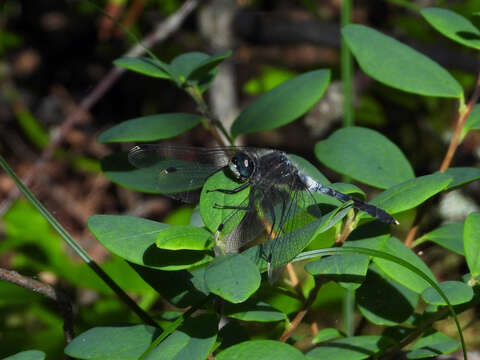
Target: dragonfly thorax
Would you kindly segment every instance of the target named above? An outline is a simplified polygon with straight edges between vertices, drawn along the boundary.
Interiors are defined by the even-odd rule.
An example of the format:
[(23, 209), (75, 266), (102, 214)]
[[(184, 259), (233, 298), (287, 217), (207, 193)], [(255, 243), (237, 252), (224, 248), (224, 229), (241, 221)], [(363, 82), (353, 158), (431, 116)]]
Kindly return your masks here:
[(254, 161), (244, 152), (238, 152), (234, 155), (233, 155), (229, 162), (229, 168), (235, 177), (240, 181), (244, 181), (251, 177), (254, 171), (255, 167)]

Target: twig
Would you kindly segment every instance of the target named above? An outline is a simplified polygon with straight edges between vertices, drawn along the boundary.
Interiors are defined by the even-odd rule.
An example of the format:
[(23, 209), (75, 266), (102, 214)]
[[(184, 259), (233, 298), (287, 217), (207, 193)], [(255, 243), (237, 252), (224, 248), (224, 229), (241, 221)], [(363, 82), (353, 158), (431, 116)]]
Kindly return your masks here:
[(477, 78), (476, 86), (471, 98), (466, 107), (461, 110), (458, 116), (456, 127), (446, 155), (442, 163), (440, 168), (440, 172), (445, 172), (450, 165), (456, 150), (460, 143), (461, 134), (464, 127), (465, 123), (473, 108), (477, 102), (480, 96), (480, 71)]
[[(64, 123), (55, 131), (50, 143), (44, 150), (38, 161), (32, 169), (21, 181), (28, 186), (29, 186), (36, 175), (40, 173), (44, 165), (52, 156), (55, 150), (63, 140), (66, 133), (70, 131), (83, 117), (85, 112), (88, 112), (115, 83), (126, 70), (122, 68), (114, 67), (100, 81), (95, 87), (81, 102), (77, 109), (68, 115)], [(155, 44), (164, 40), (178, 29), (185, 19), (199, 4), (201, 0), (187, 0), (175, 13), (171, 15), (164, 21), (156, 26), (154, 30), (141, 41), (142, 45), (138, 44), (134, 45), (124, 56), (135, 57), (139, 56), (145, 53), (147, 48)], [(19, 195), (20, 191), (16, 188), (14, 188), (0, 206), (0, 215), (6, 211)]]
[(63, 326), (65, 339), (68, 344), (74, 338), (73, 325), (73, 313), (71, 303), (67, 296), (63, 292), (58, 289), (56, 289), (49, 285), (22, 275), (15, 271), (0, 268), (0, 279), (20, 286), (26, 289), (40, 294), (54, 301), (57, 305), (64, 322)]
[[(439, 172), (445, 172), (449, 168), (453, 159), (455, 153), (460, 143), (461, 134), (467, 119), (476, 103), (478, 102), (480, 95), (480, 71), (477, 76), (477, 80), (475, 89), (467, 105), (461, 109), (458, 115), (456, 123), (456, 127), (448, 149), (440, 167)], [(406, 246), (410, 247), (414, 240), (419, 229), (419, 224), (424, 214), (417, 214), (417, 215), (412, 226), (407, 235), (404, 242)]]

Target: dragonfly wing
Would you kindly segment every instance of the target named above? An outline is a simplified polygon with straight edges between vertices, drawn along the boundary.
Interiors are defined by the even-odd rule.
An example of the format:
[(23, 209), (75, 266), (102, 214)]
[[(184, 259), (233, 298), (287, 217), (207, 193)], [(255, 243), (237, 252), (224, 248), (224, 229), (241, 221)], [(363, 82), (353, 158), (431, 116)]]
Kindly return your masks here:
[(193, 203), (198, 201), (200, 191), (207, 178), (227, 165), (229, 157), (235, 152), (235, 147), (217, 148), (201, 148), (182, 146), (175, 146), (152, 144), (138, 145), (131, 149), (128, 154), (128, 160), (134, 166), (141, 169), (147, 168), (154, 171), (157, 177), (157, 190), (161, 193), (188, 203)]

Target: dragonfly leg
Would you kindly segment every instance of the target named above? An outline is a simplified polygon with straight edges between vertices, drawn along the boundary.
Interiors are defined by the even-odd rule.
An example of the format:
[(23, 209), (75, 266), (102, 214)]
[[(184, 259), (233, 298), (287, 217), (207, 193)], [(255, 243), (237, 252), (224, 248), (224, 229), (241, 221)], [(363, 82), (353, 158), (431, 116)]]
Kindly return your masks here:
[(249, 210), (249, 207), (247, 206), (235, 206), (221, 205), (217, 203), (215, 203), (213, 207), (216, 209), (224, 209), (241, 210)]
[(245, 182), (245, 183), (234, 189), (217, 189), (207, 190), (207, 192), (219, 192), (229, 194), (233, 194), (237, 193), (246, 188), (250, 185), (248, 182)]

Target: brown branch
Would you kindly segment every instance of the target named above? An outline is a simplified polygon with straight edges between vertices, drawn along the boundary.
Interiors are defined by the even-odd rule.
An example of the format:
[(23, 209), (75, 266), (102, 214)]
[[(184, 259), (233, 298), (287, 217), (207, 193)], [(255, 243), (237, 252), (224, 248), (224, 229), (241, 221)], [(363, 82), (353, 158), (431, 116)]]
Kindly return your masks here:
[(74, 338), (73, 325), (73, 313), (71, 304), (68, 298), (64, 293), (57, 289), (56, 289), (49, 285), (22, 275), (15, 271), (0, 268), (0, 279), (20, 286), (26, 289), (40, 294), (54, 301), (56, 304), (64, 321), (63, 328), (66, 342), (68, 343)]
[[(125, 71), (125, 69), (116, 67), (110, 70), (100, 81), (95, 87), (81, 102), (77, 109), (69, 114), (64, 123), (55, 131), (50, 143), (44, 150), (38, 161), (33, 168), (21, 181), (28, 187), (36, 175), (40, 173), (44, 165), (52, 156), (55, 150), (63, 140), (66, 135), (84, 116), (118, 80)], [(185, 19), (199, 4), (200, 0), (187, 0), (177, 11), (155, 27), (155, 29), (141, 41), (141, 45), (137, 44), (124, 54), (124, 56), (135, 57), (139, 56), (145, 53), (146, 49), (159, 42), (164, 40), (178, 29)], [(0, 214), (5, 212), (20, 194), (18, 189), (14, 188), (0, 206)]]
[[(439, 169), (440, 172), (445, 172), (450, 166), (456, 151), (461, 141), (461, 134), (467, 119), (476, 103), (477, 103), (480, 96), (480, 71), (477, 76), (476, 87), (468, 103), (459, 113), (457, 117), (456, 125), (453, 136), (450, 143), (446, 154)], [(414, 222), (405, 239), (404, 244), (409, 247), (411, 246), (419, 229), (419, 224), (422, 218), (422, 214), (417, 213)]]
[(280, 337), (278, 341), (284, 342), (291, 336), (293, 332), (298, 326), (301, 322), (307, 313), (310, 307), (313, 303), (317, 296), (319, 290), (323, 283), (322, 281), (317, 281), (314, 288), (311, 290), (302, 310), (297, 314), (290, 324), (290, 326), (286, 329), (284, 331)]
[(465, 123), (473, 108), (477, 102), (480, 96), (480, 72), (477, 78), (476, 86), (470, 100), (465, 108), (461, 110), (458, 117), (455, 130), (447, 152), (440, 168), (440, 172), (445, 172), (450, 165), (456, 150), (460, 143), (461, 134), (464, 127)]

